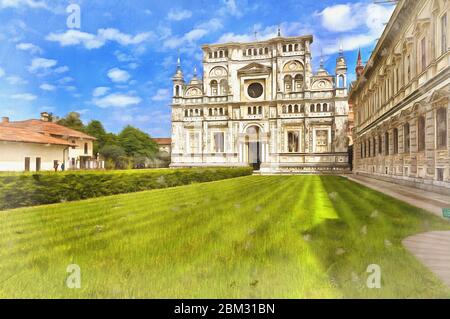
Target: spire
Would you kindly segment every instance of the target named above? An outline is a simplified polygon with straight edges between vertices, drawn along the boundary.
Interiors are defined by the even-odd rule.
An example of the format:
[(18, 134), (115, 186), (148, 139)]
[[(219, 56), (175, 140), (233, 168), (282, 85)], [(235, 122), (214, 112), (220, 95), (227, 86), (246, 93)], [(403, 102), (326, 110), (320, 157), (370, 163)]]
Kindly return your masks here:
[(342, 56), (343, 56), (343, 51), (344, 53), (343, 46), (342, 42), (341, 41), (339, 48), (339, 55)]
[(279, 25), (278, 24), (277, 35), (279, 37), (281, 37), (281, 29)]
[(364, 66), (362, 61), (361, 50), (360, 48), (358, 52), (357, 65), (355, 70), (356, 72), (357, 78), (359, 78), (362, 74), (364, 70)]
[(323, 51), (321, 48), (321, 52), (320, 65), (320, 69), (323, 69), (324, 67), (324, 62)]
[(178, 53), (177, 63), (176, 72), (173, 78), (175, 80), (183, 80), (183, 73), (181, 67), (181, 61), (180, 56)]

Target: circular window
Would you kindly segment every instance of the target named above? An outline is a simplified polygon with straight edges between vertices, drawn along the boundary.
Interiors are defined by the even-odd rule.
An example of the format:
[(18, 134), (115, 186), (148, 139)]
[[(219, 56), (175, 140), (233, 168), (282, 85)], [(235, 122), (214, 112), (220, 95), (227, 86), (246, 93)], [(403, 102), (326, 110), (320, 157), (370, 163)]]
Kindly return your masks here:
[(258, 83), (253, 83), (249, 85), (248, 90), (248, 95), (252, 98), (259, 98), (263, 93), (263, 88), (262, 84)]

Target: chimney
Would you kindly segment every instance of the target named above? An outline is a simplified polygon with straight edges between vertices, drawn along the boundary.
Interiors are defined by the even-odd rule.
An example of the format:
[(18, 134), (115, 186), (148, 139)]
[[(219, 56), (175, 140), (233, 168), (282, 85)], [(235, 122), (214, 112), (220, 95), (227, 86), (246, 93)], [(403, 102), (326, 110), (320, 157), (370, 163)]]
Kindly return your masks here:
[(50, 116), (48, 112), (41, 112), (40, 115), (41, 116), (40, 120), (44, 122), (49, 122)]
[(0, 122), (5, 123), (9, 123), (9, 117), (2, 117), (2, 121)]

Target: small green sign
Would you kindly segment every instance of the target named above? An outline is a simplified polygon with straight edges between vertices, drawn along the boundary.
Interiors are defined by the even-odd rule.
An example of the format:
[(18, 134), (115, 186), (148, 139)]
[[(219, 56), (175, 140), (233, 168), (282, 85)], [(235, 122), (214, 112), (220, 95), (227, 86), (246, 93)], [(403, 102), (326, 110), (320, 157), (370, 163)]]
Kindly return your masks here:
[(450, 208), (443, 208), (443, 217), (448, 218), (450, 218)]

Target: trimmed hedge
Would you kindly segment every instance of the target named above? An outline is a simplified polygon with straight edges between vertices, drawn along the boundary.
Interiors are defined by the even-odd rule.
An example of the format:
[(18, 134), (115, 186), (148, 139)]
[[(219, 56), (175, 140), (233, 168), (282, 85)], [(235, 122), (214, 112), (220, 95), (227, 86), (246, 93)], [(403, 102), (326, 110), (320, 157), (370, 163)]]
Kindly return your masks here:
[(22, 207), (86, 199), (96, 197), (155, 189), (185, 185), (193, 183), (206, 182), (242, 176), (251, 175), (253, 170), (249, 167), (240, 168), (201, 168), (179, 169), (138, 170), (116, 171), (87, 171), (47, 172), (19, 174), (0, 174), (0, 210)]

